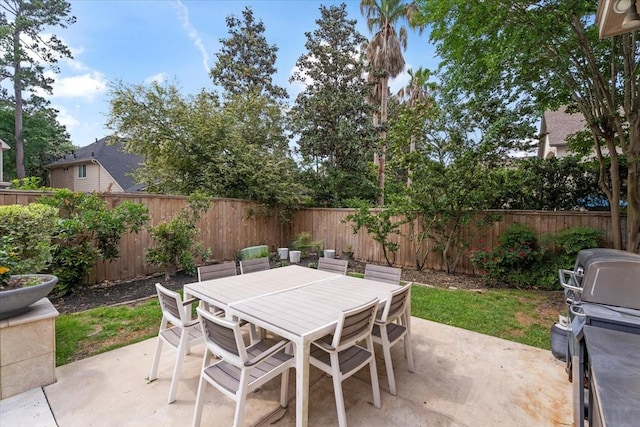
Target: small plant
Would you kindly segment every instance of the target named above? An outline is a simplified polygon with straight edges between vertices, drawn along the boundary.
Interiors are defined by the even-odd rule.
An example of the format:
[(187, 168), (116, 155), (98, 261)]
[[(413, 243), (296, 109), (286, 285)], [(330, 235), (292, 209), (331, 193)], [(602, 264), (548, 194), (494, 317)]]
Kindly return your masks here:
[(210, 255), (210, 250), (203, 247), (202, 242), (196, 240), (199, 230), (196, 226), (202, 212), (206, 211), (210, 205), (210, 197), (196, 193), (188, 198), (188, 205), (169, 221), (149, 228), (149, 234), (155, 241), (155, 247), (148, 249), (146, 258), (149, 263), (156, 265), (163, 269), (167, 280), (180, 269), (184, 269), (189, 274), (195, 274), (196, 268), (196, 261), (205, 261)]
[(370, 234), (374, 240), (381, 244), (386, 262), (391, 267), (395, 262), (395, 257), (399, 247), (398, 243), (390, 240), (391, 236), (400, 234), (400, 228), (406, 221), (406, 219), (395, 220), (394, 217), (398, 214), (392, 209), (385, 209), (381, 210), (377, 213), (372, 213), (368, 206), (362, 204), (354, 214), (347, 215), (342, 222), (352, 222), (352, 228), (353, 234), (357, 234), (362, 227), (366, 228), (368, 234)]
[(303, 258), (308, 257), (310, 253), (314, 253), (318, 254), (322, 251), (323, 243), (322, 241), (312, 241), (310, 232), (300, 232), (295, 238), (291, 245), (292, 249), (296, 250), (301, 252), (301, 257)]

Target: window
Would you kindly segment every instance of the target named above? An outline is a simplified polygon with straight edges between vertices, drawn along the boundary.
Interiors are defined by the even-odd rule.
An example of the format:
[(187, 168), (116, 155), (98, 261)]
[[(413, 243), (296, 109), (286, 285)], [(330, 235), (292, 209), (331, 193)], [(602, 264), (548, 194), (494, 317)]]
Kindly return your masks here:
[(86, 178), (86, 164), (84, 164), (78, 166), (78, 178)]

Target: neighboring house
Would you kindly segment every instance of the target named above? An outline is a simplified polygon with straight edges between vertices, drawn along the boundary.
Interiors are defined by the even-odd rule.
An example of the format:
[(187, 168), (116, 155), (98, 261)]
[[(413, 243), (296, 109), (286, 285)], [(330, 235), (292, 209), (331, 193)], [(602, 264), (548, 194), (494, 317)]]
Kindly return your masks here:
[(143, 157), (125, 152), (120, 140), (112, 144), (107, 144), (107, 138), (103, 138), (87, 146), (78, 149), (58, 160), (45, 166), (50, 172), (50, 186), (56, 188), (66, 188), (80, 192), (129, 192), (140, 191), (142, 186), (135, 183), (131, 173), (137, 169), (142, 161)]
[(571, 114), (565, 112), (565, 107), (561, 107), (558, 111), (546, 111), (542, 117), (540, 127), (540, 137), (538, 149), (538, 158), (564, 157), (568, 155), (568, 146), (566, 140), (568, 136), (580, 131), (587, 130), (583, 115), (580, 113)]

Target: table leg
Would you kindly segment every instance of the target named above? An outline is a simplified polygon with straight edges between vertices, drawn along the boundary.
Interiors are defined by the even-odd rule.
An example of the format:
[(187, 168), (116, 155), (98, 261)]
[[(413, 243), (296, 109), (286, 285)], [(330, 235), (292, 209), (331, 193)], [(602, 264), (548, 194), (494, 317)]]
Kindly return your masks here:
[(309, 376), (310, 368), (309, 364), (310, 346), (310, 342), (302, 341), (296, 343), (296, 421), (296, 427), (307, 427), (308, 423), (309, 386)]

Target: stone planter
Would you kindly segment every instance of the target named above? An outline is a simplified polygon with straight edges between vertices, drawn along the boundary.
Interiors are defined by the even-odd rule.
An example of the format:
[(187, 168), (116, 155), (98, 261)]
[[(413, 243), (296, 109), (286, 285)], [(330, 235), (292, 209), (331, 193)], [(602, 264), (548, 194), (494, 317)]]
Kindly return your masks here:
[(335, 258), (335, 250), (327, 249), (325, 249), (324, 252), (324, 257), (327, 258)]
[(29, 277), (37, 277), (42, 278), (43, 282), (37, 285), (16, 289), (0, 291), (0, 319), (5, 319), (25, 313), (29, 310), (29, 306), (47, 296), (53, 289), (58, 281), (57, 277), (53, 275), (39, 274), (32, 274), (28, 275), (21, 275), (11, 276), (12, 278)]
[(278, 251), (279, 259), (283, 261), (286, 260), (287, 260), (288, 256), (289, 250), (288, 248), (278, 248)]
[(300, 261), (301, 255), (301, 251), (289, 251), (289, 256), (291, 264), (292, 263), (299, 263)]

